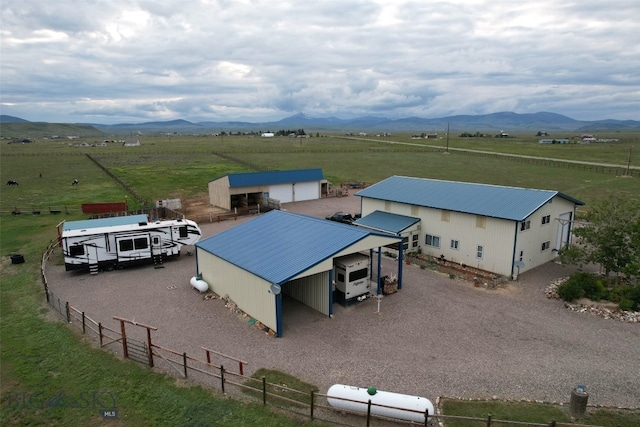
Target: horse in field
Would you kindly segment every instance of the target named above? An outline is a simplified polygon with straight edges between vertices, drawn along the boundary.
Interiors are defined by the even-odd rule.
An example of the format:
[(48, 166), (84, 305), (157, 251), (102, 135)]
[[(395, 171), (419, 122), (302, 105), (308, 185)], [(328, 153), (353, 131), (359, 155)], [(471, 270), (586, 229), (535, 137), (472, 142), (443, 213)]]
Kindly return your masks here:
[(6, 185), (11, 186), (17, 186), (19, 185), (17, 181), (13, 180), (8, 180), (6, 184)]

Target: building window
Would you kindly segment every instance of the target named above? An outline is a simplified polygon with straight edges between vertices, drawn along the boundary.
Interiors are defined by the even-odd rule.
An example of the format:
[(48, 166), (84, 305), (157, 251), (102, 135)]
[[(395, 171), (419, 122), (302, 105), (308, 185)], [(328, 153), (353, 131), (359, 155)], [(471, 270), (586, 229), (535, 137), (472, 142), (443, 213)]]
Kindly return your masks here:
[(476, 256), (478, 259), (482, 259), (483, 257), (483, 246), (481, 245), (477, 245)]
[(427, 234), (426, 236), (425, 243), (427, 246), (431, 246), (437, 248), (441, 247), (440, 246), (440, 237)]
[(450, 246), (451, 249), (458, 250), (459, 248), (459, 241), (455, 239), (451, 239)]
[(412, 248), (414, 248), (418, 246), (419, 242), (419, 235), (416, 234), (412, 236)]
[(550, 247), (550, 241), (545, 241), (547, 242), (543, 242), (541, 247), (541, 251), (545, 251), (549, 249)]
[(546, 215), (542, 217), (542, 225), (544, 225), (550, 223), (550, 215)]
[(449, 222), (450, 220), (450, 214), (451, 212), (447, 210), (442, 210), (441, 213), (441, 221), (444, 222)]
[(188, 236), (188, 231), (187, 226), (180, 226), (179, 229), (179, 237), (182, 238), (187, 238)]
[(521, 222), (520, 231), (524, 231), (530, 229), (530, 221), (529, 220)]
[(485, 216), (476, 215), (476, 227), (478, 228), (485, 229), (486, 227), (486, 223), (487, 217)]

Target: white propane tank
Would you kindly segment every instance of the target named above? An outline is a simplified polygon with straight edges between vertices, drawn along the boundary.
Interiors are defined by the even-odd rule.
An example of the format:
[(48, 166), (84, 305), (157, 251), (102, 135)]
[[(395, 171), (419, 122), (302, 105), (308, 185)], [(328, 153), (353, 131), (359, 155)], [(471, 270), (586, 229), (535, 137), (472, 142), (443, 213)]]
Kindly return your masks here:
[[(329, 389), (327, 393), (327, 398), (329, 405), (335, 408), (367, 414), (368, 402), (371, 399), (371, 414), (398, 419), (417, 422), (424, 422), (426, 410), (430, 416), (435, 414), (433, 405), (427, 398), (415, 396), (375, 390), (375, 387), (363, 388), (339, 384), (334, 384)], [(394, 408), (389, 408), (376, 405), (384, 405)]]
[(199, 277), (195, 276), (191, 278), (190, 283), (192, 286), (200, 292), (206, 292), (209, 288), (207, 283)]

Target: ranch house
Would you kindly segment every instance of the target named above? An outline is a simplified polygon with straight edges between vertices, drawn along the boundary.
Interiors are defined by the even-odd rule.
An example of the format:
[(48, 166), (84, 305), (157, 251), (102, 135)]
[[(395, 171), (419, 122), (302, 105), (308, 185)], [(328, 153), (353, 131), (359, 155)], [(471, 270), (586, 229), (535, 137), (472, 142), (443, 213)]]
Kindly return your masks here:
[(274, 199), (281, 203), (285, 203), (318, 199), (327, 191), (327, 181), (324, 179), (322, 169), (303, 169), (297, 170), (239, 173), (229, 174), (209, 182), (208, 186), (210, 205), (228, 210), (266, 204), (267, 199)]
[(553, 260), (561, 248), (571, 241), (573, 223), (576, 207), (585, 203), (557, 191), (532, 189), (397, 176), (393, 176), (354, 194), (361, 197), (361, 218), (354, 223), (358, 226), (394, 234), (402, 238), (404, 252), (417, 252), (515, 279), (519, 273), (532, 269)]

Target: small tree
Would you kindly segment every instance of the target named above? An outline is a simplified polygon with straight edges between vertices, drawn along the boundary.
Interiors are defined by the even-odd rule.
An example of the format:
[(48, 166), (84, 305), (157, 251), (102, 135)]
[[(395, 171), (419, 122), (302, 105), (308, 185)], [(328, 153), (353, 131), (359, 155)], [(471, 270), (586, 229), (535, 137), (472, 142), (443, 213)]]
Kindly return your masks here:
[(586, 225), (574, 228), (574, 234), (578, 240), (578, 244), (564, 249), (560, 253), (562, 261), (580, 265), (591, 262), (599, 264), (603, 267), (607, 276), (611, 273), (624, 274), (635, 284), (640, 273), (640, 203), (628, 198), (618, 197), (611, 197), (607, 200), (599, 203), (592, 208), (587, 215), (587, 221)]

